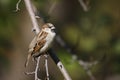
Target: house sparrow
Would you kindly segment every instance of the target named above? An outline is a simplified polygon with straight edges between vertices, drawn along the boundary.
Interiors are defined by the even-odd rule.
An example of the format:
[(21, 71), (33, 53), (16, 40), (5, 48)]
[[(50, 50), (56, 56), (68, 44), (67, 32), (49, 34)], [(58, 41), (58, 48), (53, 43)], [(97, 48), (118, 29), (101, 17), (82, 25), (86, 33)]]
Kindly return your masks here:
[(45, 23), (41, 29), (41, 30), (37, 35), (37, 37), (36, 35), (30, 44), (29, 47), (29, 52), (28, 50), (29, 53), (27, 57), (26, 64), (25, 62), (25, 66), (26, 68), (28, 64), (31, 57), (33, 57), (34, 58), (39, 56), (43, 54), (48, 50), (50, 46), (53, 41), (56, 34), (54, 31), (55, 28), (53, 24), (49, 23), (46, 23), (46, 25)]

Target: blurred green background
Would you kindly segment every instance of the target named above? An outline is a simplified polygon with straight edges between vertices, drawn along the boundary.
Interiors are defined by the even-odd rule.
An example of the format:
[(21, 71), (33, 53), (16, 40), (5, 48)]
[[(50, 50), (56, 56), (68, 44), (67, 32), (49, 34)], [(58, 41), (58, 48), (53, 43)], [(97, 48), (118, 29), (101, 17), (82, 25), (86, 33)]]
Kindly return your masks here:
[[(58, 33), (70, 48), (73, 49), (74, 53), (72, 54), (76, 54), (81, 60), (89, 62), (95, 61), (99, 61), (99, 63), (95, 65), (91, 68), (91, 71), (96, 79), (97, 80), (120, 80), (120, 0), (83, 0), (88, 5), (86, 6), (90, 9), (86, 12), (84, 11), (78, 0), (32, 0), (35, 2), (33, 2), (36, 7), (38, 11), (36, 14), (41, 16), (46, 22), (50, 22), (54, 24), (56, 26)], [(0, 0), (0, 80), (34, 80), (34, 76), (28, 76), (24, 75), (24, 71), (33, 71), (35, 65), (31, 61), (31, 65), (26, 69), (24, 67), (24, 65), (27, 55), (28, 46), (30, 42), (35, 35), (31, 30), (32, 30), (32, 24), (29, 16), (27, 11), (26, 10), (25, 5), (23, 0), (22, 1), (19, 6), (20, 7), (20, 11), (16, 12), (14, 11), (16, 7), (16, 4), (18, 0)], [(90, 80), (90, 78), (87, 74), (86, 72), (81, 65), (79, 65), (77, 61), (73, 61), (72, 58), (71, 54), (68, 53), (64, 48), (60, 47), (60, 45), (55, 42), (54, 41), (53, 48), (60, 59), (69, 73), (73, 80)], [(62, 75), (50, 57), (49, 59), (49, 66), (50, 80), (63, 80), (63, 76)], [(45, 76), (44, 66), (42, 66), (45, 63), (41, 62), (41, 66), (42, 68), (40, 73), (41, 75), (40, 77), (44, 80)]]

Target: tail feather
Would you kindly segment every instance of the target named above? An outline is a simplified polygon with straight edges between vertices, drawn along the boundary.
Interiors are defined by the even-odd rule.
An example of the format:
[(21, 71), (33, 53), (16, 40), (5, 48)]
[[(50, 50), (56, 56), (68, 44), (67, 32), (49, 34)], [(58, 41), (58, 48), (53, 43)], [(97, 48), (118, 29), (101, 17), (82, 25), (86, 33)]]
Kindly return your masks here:
[(27, 67), (29, 63), (31, 56), (32, 56), (30, 52), (27, 57), (27, 59), (25, 63), (25, 67)]

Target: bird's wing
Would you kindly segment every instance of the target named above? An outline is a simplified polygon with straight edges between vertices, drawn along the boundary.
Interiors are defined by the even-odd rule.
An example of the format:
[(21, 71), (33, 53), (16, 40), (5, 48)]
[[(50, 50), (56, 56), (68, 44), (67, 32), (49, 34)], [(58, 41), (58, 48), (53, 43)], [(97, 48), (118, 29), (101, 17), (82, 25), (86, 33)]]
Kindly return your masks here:
[(29, 45), (29, 46), (28, 50), (29, 48), (28, 52), (31, 53), (33, 50), (37, 42), (36, 38), (37, 40), (37, 37), (35, 36)]
[(33, 53), (34, 54), (40, 51), (41, 48), (45, 45), (46, 41), (45, 39), (41, 39), (38, 43), (37, 42), (34, 48)]
[(28, 53), (29, 53), (27, 57), (27, 59), (25, 63), (25, 67), (27, 67), (30, 59), (32, 55), (35, 45), (37, 41), (36, 40), (37, 37), (35, 36), (29, 45), (29, 46), (28, 50), (29, 48)]
[(41, 48), (45, 45), (46, 41), (46, 36), (47, 38), (48, 33), (44, 31), (41, 31), (40, 34), (37, 35), (37, 40), (36, 38), (37, 43), (36, 43), (33, 51), (34, 53), (39, 52)]
[(46, 38), (48, 34), (48, 33), (42, 30), (39, 34), (38, 32), (37, 39), (37, 41), (39, 41)]
[(27, 66), (29, 62), (29, 58), (30, 59), (32, 55), (37, 56), (39, 56), (39, 54), (35, 54), (40, 51), (40, 49), (44, 46), (46, 42), (46, 38), (48, 34), (48, 33), (44, 31), (40, 31), (42, 32), (39, 32), (37, 36), (34, 37), (29, 46), (29, 53), (26, 61), (25, 66)]

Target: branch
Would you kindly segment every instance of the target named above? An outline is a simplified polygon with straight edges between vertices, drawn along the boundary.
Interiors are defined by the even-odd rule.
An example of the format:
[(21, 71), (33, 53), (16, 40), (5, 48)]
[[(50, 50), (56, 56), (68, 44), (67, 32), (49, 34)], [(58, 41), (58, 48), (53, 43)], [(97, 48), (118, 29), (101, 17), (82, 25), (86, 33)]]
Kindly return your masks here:
[[(40, 31), (36, 18), (36, 17), (32, 8), (32, 4), (31, 6), (30, 0), (24, 0), (25, 4), (29, 14), (31, 20), (33, 25), (33, 32), (34, 30), (37, 35)], [(37, 74), (39, 67), (39, 61), (41, 56), (40, 55), (37, 59), (37, 63), (36, 67), (35, 72), (31, 72), (35, 74), (35, 80), (40, 80), (37, 75), (38, 73)]]
[(37, 63), (35, 71), (35, 80), (40, 80), (38, 77), (38, 73), (37, 75), (39, 67), (40, 56), (41, 57), (40, 55), (37, 59)]
[(49, 14), (51, 14), (55, 8), (57, 3), (57, 1), (53, 1), (52, 4), (52, 5), (49, 10), (48, 13)]
[(43, 55), (45, 56), (45, 63), (46, 75), (46, 77), (47, 75), (46, 80), (49, 80), (49, 76), (48, 67), (48, 54)]
[(22, 0), (19, 0), (16, 5), (16, 9), (15, 12), (19, 11), (20, 10), (19, 5), (21, 1)]
[(67, 72), (59, 58), (55, 55), (55, 52), (51, 49), (48, 50), (48, 51), (51, 57), (54, 61), (59, 69), (63, 75), (65, 79), (66, 80), (72, 80), (68, 73)]
[(92, 80), (96, 80), (92, 73), (90, 69), (92, 66), (97, 64), (99, 62), (97, 61), (91, 62), (87, 62), (80, 60), (78, 60), (79, 64), (83, 67), (87, 74), (90, 78)]
[(82, 0), (78, 0), (82, 7), (85, 12), (87, 12), (89, 9), (87, 5), (88, 4), (84, 4), (86, 3)]
[(33, 10), (32, 7), (30, 0), (24, 0), (25, 4), (27, 9), (32, 22), (33, 26), (33, 32), (34, 30), (37, 35), (40, 31), (36, 18)]
[(41, 56), (40, 56), (38, 57), (37, 58), (37, 64), (35, 70), (36, 71), (30, 72), (25, 72), (26, 75), (30, 75), (35, 74), (35, 80), (42, 80), (38, 78), (38, 73), (39, 67), (39, 63)]

